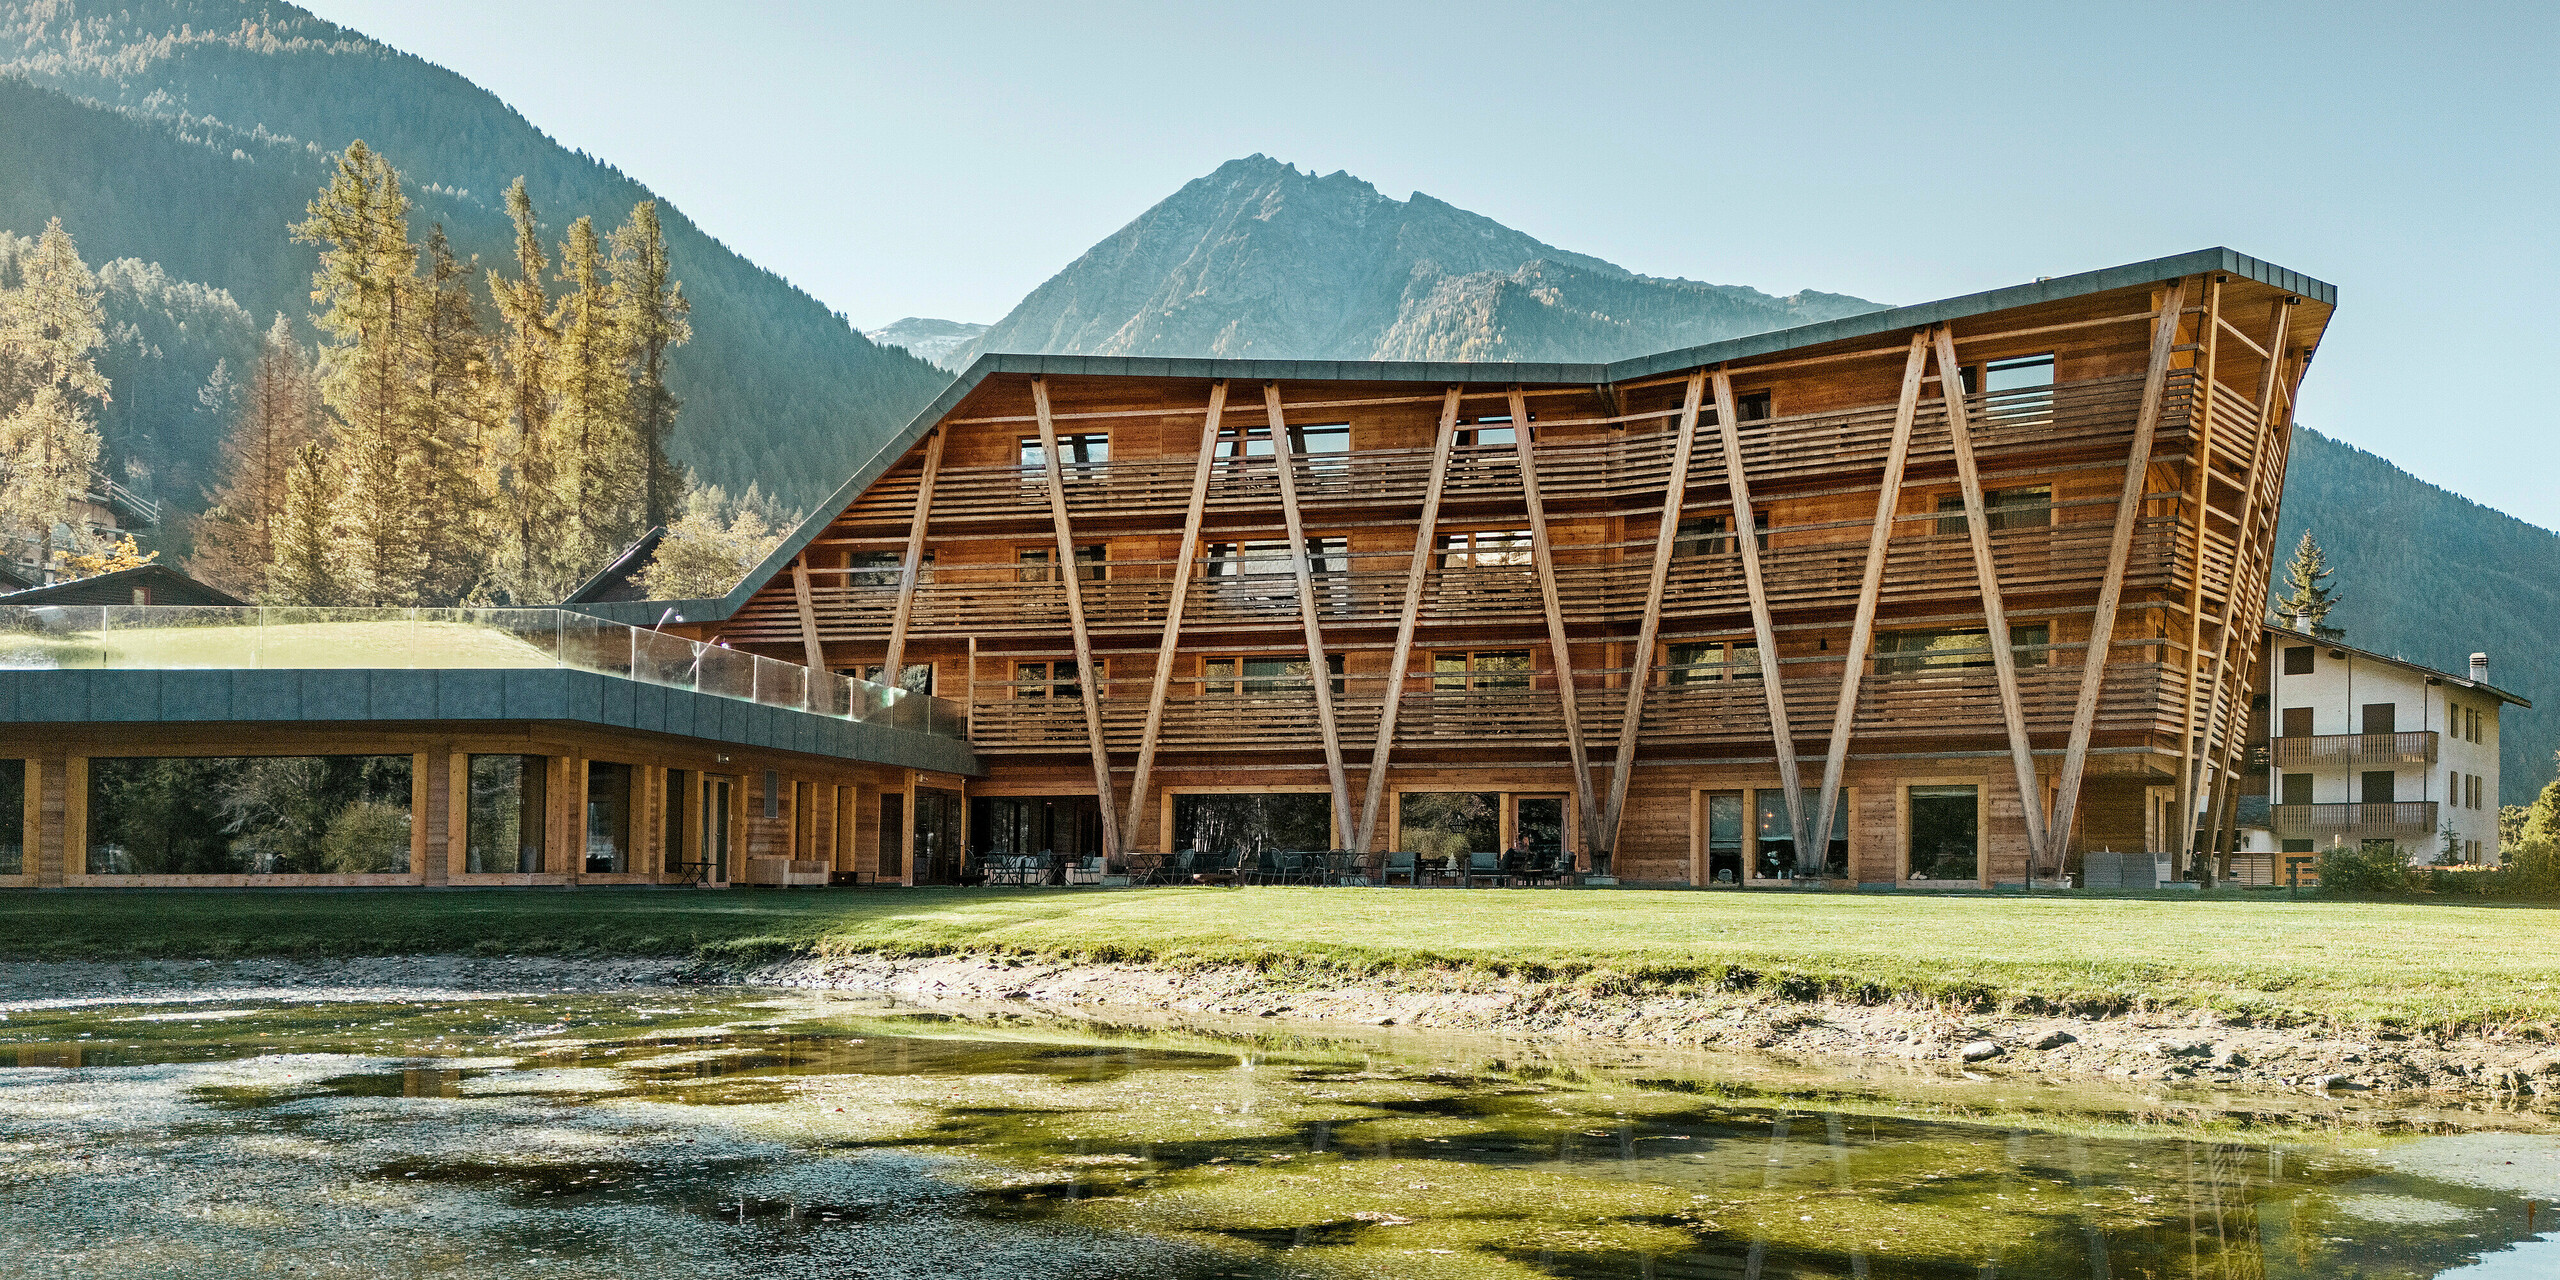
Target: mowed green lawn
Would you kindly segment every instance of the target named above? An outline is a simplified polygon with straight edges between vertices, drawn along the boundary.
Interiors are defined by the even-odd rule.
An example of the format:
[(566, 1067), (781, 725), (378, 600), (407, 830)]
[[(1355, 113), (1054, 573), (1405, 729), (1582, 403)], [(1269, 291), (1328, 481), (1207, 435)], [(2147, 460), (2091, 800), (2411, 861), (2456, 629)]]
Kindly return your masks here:
[(2110, 1012), (2139, 1007), (2206, 1008), (2277, 1020), (2440, 1027), (2560, 1026), (2560, 909), (2311, 900), (2123, 899), (1742, 893), (1179, 888), (1135, 891), (248, 891), (73, 891), (0, 894), (0, 956), (23, 959), (369, 955), (415, 953), (658, 955), (749, 958), (795, 954), (984, 952), (1197, 964), (1241, 961), (1285, 972), (1451, 971), (1464, 978), (1555, 977), (1622, 991), (1631, 983)]

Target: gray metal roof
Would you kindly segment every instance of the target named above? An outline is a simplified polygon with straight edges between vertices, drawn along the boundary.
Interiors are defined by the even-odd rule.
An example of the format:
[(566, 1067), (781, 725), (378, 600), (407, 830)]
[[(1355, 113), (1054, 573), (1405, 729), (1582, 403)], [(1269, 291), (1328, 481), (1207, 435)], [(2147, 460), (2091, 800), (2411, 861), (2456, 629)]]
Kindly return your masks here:
[(2227, 248), (2216, 247), (2093, 271), (1606, 363), (1564, 363), (1277, 360), (983, 353), (900, 432), (863, 461), (837, 490), (722, 598), (567, 604), (581, 612), (645, 626), (671, 609), (691, 623), (728, 619), (985, 380), (997, 374), (1193, 378), (1247, 381), (1363, 381), (1478, 384), (1546, 384), (1601, 385), (1913, 328), (2205, 273), (2236, 275), (2328, 305), (2336, 304), (2335, 286)]
[(381, 669), (305, 670), (20, 670), (0, 678), (0, 724), (232, 722), (283, 723), (488, 722), (564, 722), (970, 775), (984, 772), (975, 751), (961, 740), (569, 669)]

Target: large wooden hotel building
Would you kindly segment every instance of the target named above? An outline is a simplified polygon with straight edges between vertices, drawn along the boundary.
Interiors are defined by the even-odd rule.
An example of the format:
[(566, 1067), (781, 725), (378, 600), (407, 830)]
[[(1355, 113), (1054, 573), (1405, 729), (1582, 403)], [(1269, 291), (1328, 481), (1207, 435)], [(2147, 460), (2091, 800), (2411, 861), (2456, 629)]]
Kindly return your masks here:
[(1560, 847), (1621, 881), (1735, 885), (1797, 881), (1995, 885), (2059, 874), (2082, 850), (2195, 850), (2230, 824), (2295, 393), (2335, 304), (2331, 286), (2219, 248), (1606, 365), (1368, 363), (986, 355), (726, 600), (600, 606), (644, 624), (678, 607), (695, 637), (961, 699), (983, 772), (938, 795), (898, 798), (952, 856), (917, 858), (911, 831), (854, 852), (864, 878), (926, 883), (958, 872), (960, 851), (1122, 857), (1259, 848), (1444, 851)]
[(963, 879), (974, 860), (1043, 852), (1125, 866), (1276, 851), (1545, 855), (1622, 883), (1996, 886), (2061, 875), (2087, 852), (2227, 849), (2249, 719), (2294, 395), (2335, 305), (2331, 286), (2221, 248), (1607, 364), (1383, 363), (985, 355), (724, 599), (637, 601), (617, 568), (556, 610), (326, 611), (23, 598), (0, 615), (0, 885), (721, 883), (752, 878), (925, 885)]

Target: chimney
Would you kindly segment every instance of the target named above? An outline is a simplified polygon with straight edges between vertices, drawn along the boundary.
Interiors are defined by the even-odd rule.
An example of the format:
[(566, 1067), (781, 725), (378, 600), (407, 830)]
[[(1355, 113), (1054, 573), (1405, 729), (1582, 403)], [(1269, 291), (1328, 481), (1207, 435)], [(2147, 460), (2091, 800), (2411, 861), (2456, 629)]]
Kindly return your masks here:
[(2299, 634), (2310, 635), (2314, 633), (2315, 627), (2311, 614), (2307, 611), (2296, 612), (2293, 618), (2293, 627)]
[(2471, 681), (2477, 684), (2488, 684), (2488, 669), (2489, 655), (2484, 652), (2476, 652), (2470, 655), (2469, 668)]

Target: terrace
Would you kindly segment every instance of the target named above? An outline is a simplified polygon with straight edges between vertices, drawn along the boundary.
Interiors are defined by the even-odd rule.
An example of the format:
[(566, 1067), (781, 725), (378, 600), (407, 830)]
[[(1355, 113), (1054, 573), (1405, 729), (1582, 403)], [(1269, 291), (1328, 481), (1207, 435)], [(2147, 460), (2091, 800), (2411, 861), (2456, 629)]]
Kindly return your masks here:
[(14, 722), (572, 720), (932, 768), (973, 770), (963, 709), (954, 702), (559, 609), (419, 609), (114, 605), (0, 607), (0, 719)]

